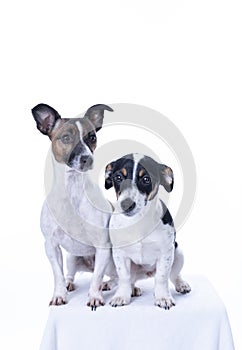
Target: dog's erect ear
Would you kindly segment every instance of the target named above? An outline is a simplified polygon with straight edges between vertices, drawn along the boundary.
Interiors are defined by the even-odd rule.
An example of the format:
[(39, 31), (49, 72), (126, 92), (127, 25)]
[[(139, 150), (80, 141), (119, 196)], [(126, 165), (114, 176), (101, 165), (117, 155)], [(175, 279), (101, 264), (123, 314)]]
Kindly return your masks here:
[(57, 120), (61, 118), (58, 112), (53, 108), (48, 105), (44, 104), (38, 104), (32, 109), (32, 113), (37, 125), (38, 130), (42, 133), (50, 136), (51, 131), (52, 131)]
[(113, 168), (114, 162), (110, 163), (106, 166), (105, 171), (105, 189), (109, 189), (113, 186), (112, 177), (111, 179), (113, 172)]
[(160, 184), (165, 188), (167, 192), (171, 192), (173, 188), (174, 182), (173, 172), (171, 168), (163, 164), (161, 164), (159, 165), (160, 177)]
[(98, 104), (89, 108), (86, 112), (84, 118), (88, 118), (94, 126), (96, 130), (97, 131), (101, 129), (102, 127), (104, 115), (104, 111), (107, 110), (111, 112), (114, 110), (110, 107), (106, 105), (102, 104)]

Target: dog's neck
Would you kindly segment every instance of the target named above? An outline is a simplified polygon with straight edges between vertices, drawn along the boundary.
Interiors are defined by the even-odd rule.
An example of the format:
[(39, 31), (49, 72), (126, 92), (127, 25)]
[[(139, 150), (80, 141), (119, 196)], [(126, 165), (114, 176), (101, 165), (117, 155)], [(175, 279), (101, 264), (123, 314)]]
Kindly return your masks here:
[(83, 209), (88, 210), (88, 206), (92, 211), (110, 211), (110, 205), (103, 195), (98, 185), (93, 182), (90, 176), (91, 170), (84, 172), (79, 172), (71, 168), (64, 164), (58, 163), (52, 153), (53, 176), (53, 180), (50, 195), (54, 195), (57, 200), (62, 201), (70, 201), (74, 208), (78, 211)]
[[(101, 190), (91, 180), (87, 173), (79, 173), (75, 171), (70, 171), (70, 168), (63, 164), (58, 163), (52, 156), (53, 164), (53, 180), (51, 189), (46, 199), (47, 206), (59, 227), (67, 234), (76, 240), (89, 245), (96, 246), (109, 247), (109, 243), (107, 231), (108, 223), (112, 210), (111, 206), (102, 194)], [(93, 235), (89, 235), (91, 231)]]
[(119, 213), (118, 211), (115, 211), (111, 218), (110, 225), (110, 236), (112, 243), (114, 247), (128, 246), (145, 238), (151, 232), (161, 223), (160, 216), (160, 202), (158, 196), (147, 202), (147, 203), (143, 210), (136, 214), (132, 216), (128, 216), (123, 213)]
[(67, 197), (70, 198), (75, 191), (79, 193), (78, 194), (80, 197), (82, 195), (84, 191), (83, 189), (84, 177), (87, 177), (87, 174), (86, 174), (73, 170), (65, 164), (59, 163), (55, 158), (52, 152), (51, 151), (52, 165), (53, 175), (51, 191), (52, 192), (54, 191), (59, 193), (59, 197), (63, 199)]

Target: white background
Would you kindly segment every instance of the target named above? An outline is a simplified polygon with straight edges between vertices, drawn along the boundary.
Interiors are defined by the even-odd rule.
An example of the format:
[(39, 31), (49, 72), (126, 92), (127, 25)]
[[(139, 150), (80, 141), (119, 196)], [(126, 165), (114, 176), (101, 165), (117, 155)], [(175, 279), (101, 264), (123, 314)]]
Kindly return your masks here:
[(241, 189), (242, 168), (241, 163), (242, 61), (241, 41), (242, 25), (242, 6), (240, 1), (190, 0), (152, 1), (29, 1), (7, 1), (0, 11), (1, 38), (1, 160), (1, 243), (0, 247), (1, 295), (1, 348), (8, 349), (22, 348), (31, 350), (38, 348), (48, 313), (47, 305), (52, 292), (52, 273), (44, 252), (43, 240), (39, 227), (39, 214), (44, 195), (44, 164), (50, 141), (35, 129), (30, 110), (36, 104), (42, 102), (50, 104), (66, 117), (75, 116), (93, 104), (127, 102), (145, 105), (159, 111), (173, 121), (184, 135), (192, 150), (196, 162), (198, 177), (197, 198), (190, 218), (179, 232), (179, 239), (186, 256), (185, 273), (204, 273), (213, 284), (226, 304), (232, 327), (236, 349), (242, 348), (241, 329), (242, 258), (241, 249)]

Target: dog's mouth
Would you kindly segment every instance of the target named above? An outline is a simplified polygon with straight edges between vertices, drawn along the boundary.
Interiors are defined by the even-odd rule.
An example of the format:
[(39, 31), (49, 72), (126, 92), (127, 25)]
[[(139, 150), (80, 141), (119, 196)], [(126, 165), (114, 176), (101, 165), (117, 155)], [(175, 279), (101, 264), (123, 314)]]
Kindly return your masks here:
[(136, 213), (137, 212), (130, 212), (128, 213), (124, 211), (122, 212), (125, 216), (130, 217), (134, 216)]

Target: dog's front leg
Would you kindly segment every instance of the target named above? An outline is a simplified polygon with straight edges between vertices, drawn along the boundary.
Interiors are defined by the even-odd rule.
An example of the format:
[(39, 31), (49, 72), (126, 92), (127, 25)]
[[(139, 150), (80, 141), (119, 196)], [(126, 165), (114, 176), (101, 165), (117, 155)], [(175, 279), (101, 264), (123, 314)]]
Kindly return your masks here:
[(63, 271), (63, 260), (61, 248), (57, 245), (55, 245), (51, 239), (47, 239), (45, 243), (45, 246), (46, 254), (51, 264), (54, 276), (54, 291), (52, 299), (49, 304), (50, 305), (62, 305), (66, 303), (66, 289), (64, 276)]
[(88, 295), (89, 296), (89, 300), (87, 304), (87, 305), (91, 307), (91, 309), (95, 311), (96, 307), (104, 305), (104, 302), (102, 294), (102, 283), (105, 271), (108, 264), (111, 258), (111, 249), (109, 248), (98, 248), (96, 249), (95, 258), (95, 263), (94, 270), (90, 287)]
[(131, 262), (130, 258), (124, 256), (120, 250), (118, 249), (114, 249), (113, 252), (113, 256), (118, 276), (119, 277), (118, 288), (113, 298), (110, 303), (110, 305), (114, 307), (121, 306), (125, 305), (130, 303), (131, 299), (132, 290), (131, 285)]
[(174, 256), (174, 249), (171, 248), (167, 253), (162, 252), (162, 255), (156, 264), (155, 285), (155, 305), (156, 305), (167, 310), (171, 308), (173, 306), (175, 306), (175, 302), (171, 295), (169, 288), (169, 278)]

